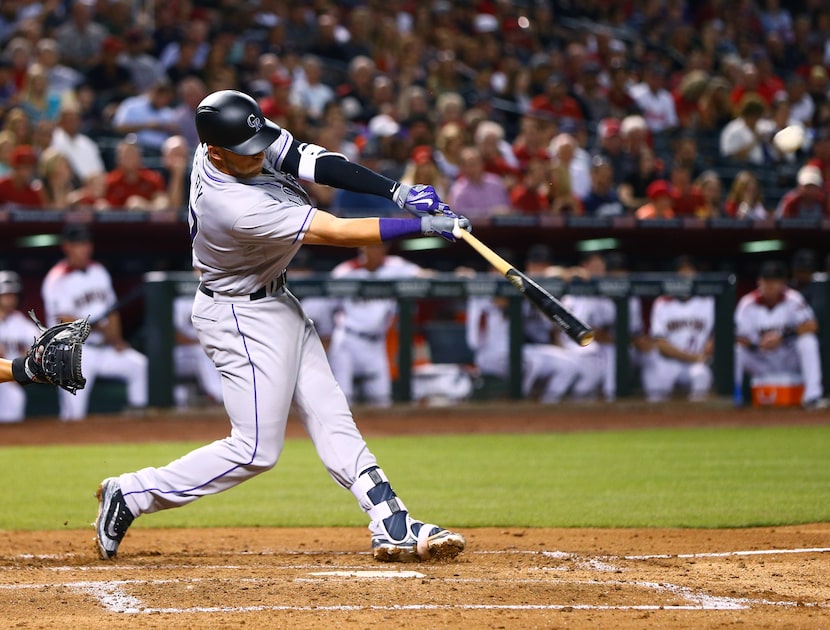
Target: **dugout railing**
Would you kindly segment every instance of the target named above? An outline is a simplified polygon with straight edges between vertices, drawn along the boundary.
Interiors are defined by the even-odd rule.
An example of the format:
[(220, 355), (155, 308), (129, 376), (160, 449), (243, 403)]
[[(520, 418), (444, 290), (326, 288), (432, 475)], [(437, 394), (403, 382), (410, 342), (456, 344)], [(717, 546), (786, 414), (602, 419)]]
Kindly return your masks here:
[[(420, 300), (451, 300), (463, 305), (467, 298), (480, 296), (508, 298), (510, 367), (507, 383), (507, 395), (512, 399), (521, 399), (521, 347), (523, 342), (522, 305), (524, 298), (504, 278), (491, 274), (481, 274), (467, 279), (447, 274), (429, 278), (394, 280), (363, 280), (337, 279), (316, 275), (291, 275), (289, 271), (289, 288), (296, 297), (395, 298), (399, 301), (398, 325), (399, 339), (394, 397), (397, 402), (411, 402), (411, 383), (414, 358), (413, 341), (416, 330), (416, 303)], [(627, 397), (634, 392), (635, 380), (626, 350), (630, 344), (629, 297), (641, 298), (645, 316), (648, 305), (658, 296), (708, 295), (714, 297), (716, 313), (713, 366), (715, 392), (727, 397), (733, 393), (733, 351), (734, 335), (733, 316), (736, 303), (736, 276), (728, 273), (702, 273), (692, 279), (671, 274), (633, 273), (623, 277), (608, 277), (587, 281), (566, 282), (555, 277), (537, 280), (556, 297), (566, 294), (604, 296), (613, 299), (616, 305), (615, 341), (617, 348), (617, 397)], [(145, 274), (145, 350), (150, 359), (149, 392), (151, 406), (168, 407), (173, 405), (173, 388), (176, 381), (173, 363), (174, 332), (172, 318), (173, 301), (177, 296), (194, 294), (197, 286), (194, 276), (187, 272), (153, 272)], [(830, 326), (821, 326), (826, 331)]]

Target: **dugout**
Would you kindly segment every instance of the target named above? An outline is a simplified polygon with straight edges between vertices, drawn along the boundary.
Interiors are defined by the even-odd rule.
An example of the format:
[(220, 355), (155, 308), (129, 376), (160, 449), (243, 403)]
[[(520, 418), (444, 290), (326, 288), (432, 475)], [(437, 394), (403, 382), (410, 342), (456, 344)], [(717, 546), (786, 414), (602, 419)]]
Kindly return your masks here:
[[(399, 301), (397, 366), (398, 376), (395, 382), (394, 397), (397, 402), (410, 402), (412, 369), (415, 357), (413, 341), (417, 332), (415, 314), (417, 303), (424, 301), (453, 301), (463, 304), (469, 296), (507, 297), (510, 322), (510, 370), (505, 394), (512, 399), (521, 399), (521, 347), (524, 336), (521, 312), (524, 298), (509, 282), (490, 273), (462, 279), (448, 274), (427, 279), (383, 280), (336, 279), (314, 274), (289, 279), (290, 290), (299, 298), (318, 297), (394, 298)], [(736, 300), (736, 278), (734, 274), (702, 273), (692, 279), (680, 277), (674, 274), (634, 274), (622, 278), (606, 278), (568, 283), (556, 278), (539, 279), (540, 284), (554, 295), (572, 294), (605, 296), (614, 300), (617, 310), (615, 337), (617, 348), (617, 396), (622, 397), (633, 395), (634, 383), (626, 349), (630, 341), (628, 301), (631, 296), (648, 301), (662, 295), (706, 295), (715, 297), (716, 314), (714, 372), (716, 394), (730, 396), (733, 390), (733, 347), (734, 339), (733, 316)], [(171, 315), (176, 296), (194, 294), (197, 282), (189, 272), (153, 272), (145, 275), (145, 349), (153, 367), (150, 376), (150, 405), (167, 408), (173, 404), (174, 371), (172, 353), (174, 334)], [(432, 333), (438, 330), (446, 359), (463, 356), (464, 348), (459, 343), (456, 354), (447, 345), (453, 334), (456, 342), (464, 336), (463, 324), (449, 321), (433, 322)]]

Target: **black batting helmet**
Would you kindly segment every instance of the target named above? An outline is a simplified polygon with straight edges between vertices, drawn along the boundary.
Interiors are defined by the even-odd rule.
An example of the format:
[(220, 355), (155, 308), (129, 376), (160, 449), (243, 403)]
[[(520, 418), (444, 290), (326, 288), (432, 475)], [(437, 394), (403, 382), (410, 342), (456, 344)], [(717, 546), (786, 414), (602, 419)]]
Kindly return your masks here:
[(270, 145), (279, 137), (281, 130), (279, 126), (265, 118), (258, 104), (251, 96), (235, 90), (222, 90), (213, 93), (204, 98), (196, 109), (195, 120), (200, 142), (220, 147), (241, 155), (255, 155)]

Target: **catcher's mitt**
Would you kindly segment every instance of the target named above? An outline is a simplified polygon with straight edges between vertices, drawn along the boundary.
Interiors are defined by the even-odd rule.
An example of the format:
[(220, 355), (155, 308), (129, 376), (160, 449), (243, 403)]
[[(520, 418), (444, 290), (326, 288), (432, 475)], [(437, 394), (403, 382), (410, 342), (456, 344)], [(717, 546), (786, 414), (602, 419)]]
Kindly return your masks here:
[(85, 386), (86, 380), (82, 374), (82, 347), (90, 332), (90, 325), (87, 318), (59, 324), (48, 328), (43, 325), (32, 310), (28, 313), (41, 332), (40, 336), (36, 338), (25, 356), (13, 361), (13, 371), (15, 379), (22, 383), (37, 382), (56, 385), (73, 394)]

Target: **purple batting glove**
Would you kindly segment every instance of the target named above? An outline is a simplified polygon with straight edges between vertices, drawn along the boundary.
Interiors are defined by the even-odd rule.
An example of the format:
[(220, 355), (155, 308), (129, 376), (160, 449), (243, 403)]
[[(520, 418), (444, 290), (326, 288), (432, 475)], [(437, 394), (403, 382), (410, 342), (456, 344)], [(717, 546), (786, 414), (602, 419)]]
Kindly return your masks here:
[(460, 216), (453, 212), (450, 208), (448, 204), (442, 202), (438, 204), (438, 210), (433, 214), (445, 216), (452, 218), (456, 218)]
[(393, 195), (393, 200), (400, 208), (405, 209), (415, 216), (420, 217), (439, 213), (439, 204), (441, 204), (441, 200), (433, 187), (428, 185), (417, 185), (411, 186), (401, 183)]

